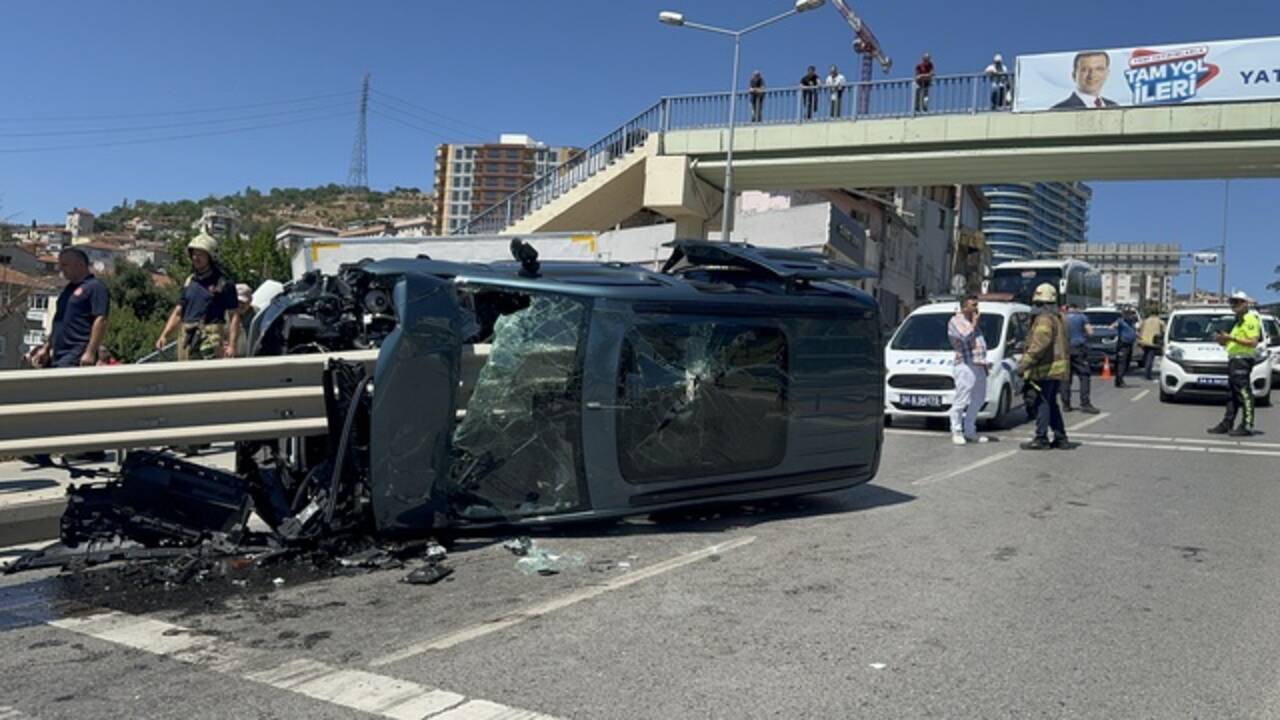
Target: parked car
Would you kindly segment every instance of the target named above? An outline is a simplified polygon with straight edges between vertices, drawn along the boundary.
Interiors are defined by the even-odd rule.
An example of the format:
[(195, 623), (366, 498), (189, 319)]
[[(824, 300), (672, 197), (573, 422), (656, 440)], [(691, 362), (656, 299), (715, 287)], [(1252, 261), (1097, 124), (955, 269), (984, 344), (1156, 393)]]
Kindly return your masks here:
[[(924, 305), (912, 312), (894, 333), (886, 348), (885, 416), (887, 425), (898, 417), (947, 418), (954, 396), (953, 369), (956, 357), (947, 335), (947, 323), (960, 307), (957, 301), (950, 300)], [(1031, 308), (1021, 303), (980, 301), (979, 327), (988, 347), (988, 361), (993, 366), (988, 377), (987, 394), (979, 411), (978, 419), (992, 426), (1001, 426), (1008, 422), (1015, 403), (1022, 404), (1022, 379), (1016, 371), (1017, 364), (1024, 350)]]
[[(1229, 332), (1236, 322), (1236, 316), (1224, 305), (1201, 305), (1175, 309), (1171, 314), (1165, 337), (1165, 352), (1160, 375), (1160, 399), (1167, 403), (1184, 397), (1219, 397), (1228, 391), (1227, 367), (1228, 360), (1225, 348), (1215, 341), (1216, 332)], [(1264, 322), (1264, 341), (1258, 350), (1258, 361), (1251, 373), (1250, 383), (1257, 405), (1270, 406), (1276, 354), (1280, 344), (1280, 338), (1270, 334)]]

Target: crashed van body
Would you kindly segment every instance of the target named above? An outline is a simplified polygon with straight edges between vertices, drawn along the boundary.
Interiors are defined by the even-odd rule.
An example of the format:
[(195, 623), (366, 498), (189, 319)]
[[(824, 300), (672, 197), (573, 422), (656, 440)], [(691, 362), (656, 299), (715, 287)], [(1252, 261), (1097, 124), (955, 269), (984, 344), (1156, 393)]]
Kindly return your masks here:
[(742, 501), (836, 490), (866, 482), (876, 474), (883, 439), (884, 369), (878, 307), (872, 298), (848, 283), (868, 274), (810, 253), (701, 241), (677, 241), (662, 272), (616, 263), (539, 263), (533, 247), (512, 242), (516, 262), (479, 265), (404, 258), (345, 266), (336, 274), (309, 273), (283, 289), (252, 321), (249, 342), (254, 356), (323, 353), (324, 435), (238, 442), (235, 473), (207, 468), (160, 451), (133, 451), (109, 480), (70, 487), (58, 544), (7, 567), (5, 571), (116, 560), (252, 554), (265, 558), (353, 538), (398, 541), (480, 527), (545, 524), (638, 514), (718, 501)]
[[(339, 406), (343, 396), (367, 395), (367, 409), (333, 412), (327, 439), (295, 445), (272, 462), (294, 480), (316, 474), (309, 465), (322, 457), (349, 478), (335, 483), (360, 499), (379, 533), (414, 532), (441, 525), (528, 524), (632, 514), (715, 500), (743, 500), (832, 490), (867, 482), (876, 473), (882, 440), (883, 367), (877, 305), (871, 297), (843, 282), (866, 275), (813, 254), (706, 242), (678, 241), (663, 273), (621, 264), (515, 262), (481, 265), (400, 259), (349, 266), (339, 276), (308, 276), (295, 283), (254, 321), (251, 343), (255, 354), (338, 351), (378, 347), (378, 359), (371, 376), (331, 391)], [(473, 378), (462, 378), (464, 352), (488, 354)]]

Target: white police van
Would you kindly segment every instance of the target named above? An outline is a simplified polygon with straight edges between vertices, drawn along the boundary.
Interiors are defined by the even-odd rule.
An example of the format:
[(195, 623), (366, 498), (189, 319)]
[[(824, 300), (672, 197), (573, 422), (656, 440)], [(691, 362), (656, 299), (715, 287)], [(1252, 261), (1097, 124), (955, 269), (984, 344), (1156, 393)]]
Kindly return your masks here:
[[(1174, 309), (1167, 324), (1160, 376), (1160, 400), (1166, 403), (1185, 397), (1219, 397), (1228, 391), (1227, 350), (1216, 342), (1216, 332), (1230, 332), (1237, 319), (1226, 304), (1187, 306)], [(1257, 361), (1251, 372), (1250, 385), (1257, 405), (1269, 406), (1276, 353), (1280, 348), (1280, 339), (1269, 334), (1268, 323), (1263, 322), (1264, 338), (1257, 351)]]
[[(956, 355), (947, 336), (947, 323), (958, 312), (959, 303), (951, 298), (922, 306), (913, 311), (892, 335), (885, 352), (886, 370), (885, 417), (888, 425), (897, 417), (947, 418), (954, 396), (953, 370)], [(1015, 368), (1024, 350), (1031, 317), (1031, 307), (1020, 303), (986, 301), (979, 299), (979, 327), (988, 346), (987, 360), (992, 366), (988, 376), (987, 395), (978, 414), (978, 419), (996, 427), (1006, 424), (1013, 407), (1022, 405), (1022, 380)]]

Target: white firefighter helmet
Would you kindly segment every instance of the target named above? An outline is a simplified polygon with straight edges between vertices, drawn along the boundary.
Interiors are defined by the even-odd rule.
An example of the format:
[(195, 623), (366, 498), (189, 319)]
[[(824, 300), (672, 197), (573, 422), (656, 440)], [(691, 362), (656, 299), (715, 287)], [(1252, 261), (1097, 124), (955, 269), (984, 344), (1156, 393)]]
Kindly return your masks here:
[(1043, 283), (1036, 288), (1033, 296), (1032, 301), (1036, 303), (1048, 303), (1052, 304), (1057, 302), (1057, 292), (1053, 285), (1049, 283)]

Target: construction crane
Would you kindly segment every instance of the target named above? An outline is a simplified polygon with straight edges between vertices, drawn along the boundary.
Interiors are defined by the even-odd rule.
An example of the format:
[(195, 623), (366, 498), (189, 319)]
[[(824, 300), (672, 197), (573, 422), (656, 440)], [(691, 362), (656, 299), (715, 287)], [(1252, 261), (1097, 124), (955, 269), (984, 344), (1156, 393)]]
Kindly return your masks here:
[(869, 110), (870, 94), (868, 85), (873, 79), (873, 60), (879, 63), (884, 73), (888, 74), (892, 66), (892, 61), (885, 53), (877, 38), (868, 25), (853, 11), (845, 0), (833, 0), (833, 4), (853, 30), (855, 35), (853, 49), (860, 57), (861, 70), (859, 79), (858, 102), (858, 114), (867, 114)]

